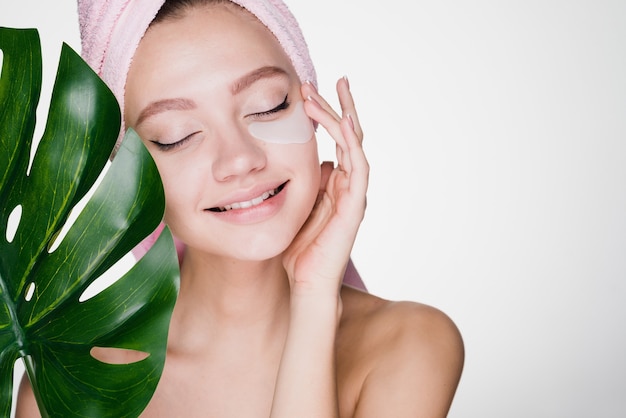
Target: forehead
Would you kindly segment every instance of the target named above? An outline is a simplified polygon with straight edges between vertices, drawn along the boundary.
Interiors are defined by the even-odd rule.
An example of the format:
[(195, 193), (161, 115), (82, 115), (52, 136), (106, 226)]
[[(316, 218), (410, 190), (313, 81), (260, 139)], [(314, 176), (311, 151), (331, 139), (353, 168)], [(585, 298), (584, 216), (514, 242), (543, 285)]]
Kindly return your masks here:
[(140, 44), (141, 49), (143, 45), (147, 49), (148, 45), (155, 46), (153, 40), (157, 43), (156, 48), (160, 49), (164, 46), (174, 46), (182, 51), (195, 48), (202, 47), (208, 52), (213, 51), (217, 54), (228, 55), (229, 51), (232, 55), (239, 55), (256, 51), (260, 54), (280, 55), (280, 58), (288, 58), (277, 40), (265, 25), (259, 21), (256, 17), (241, 7), (232, 3), (228, 2), (219, 4), (210, 4), (188, 8), (183, 14), (175, 18), (169, 18), (150, 27)]

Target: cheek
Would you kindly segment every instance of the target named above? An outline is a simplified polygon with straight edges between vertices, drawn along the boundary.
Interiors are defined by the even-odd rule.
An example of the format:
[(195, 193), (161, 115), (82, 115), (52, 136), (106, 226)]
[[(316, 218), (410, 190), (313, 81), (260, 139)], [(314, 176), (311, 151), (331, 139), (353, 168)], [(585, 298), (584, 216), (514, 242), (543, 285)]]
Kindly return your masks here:
[(179, 223), (177, 220), (182, 218), (183, 205), (181, 204), (182, 198), (182, 188), (171, 188), (165, 187), (165, 206), (164, 219), (165, 223), (171, 226), (176, 225)]
[(317, 149), (317, 144), (314, 136), (313, 140), (306, 144), (300, 145), (306, 148), (306, 150), (297, 162), (302, 166), (300, 167), (306, 168), (304, 177), (306, 182), (305, 190), (308, 190), (307, 199), (313, 204), (315, 201), (319, 192), (321, 177), (321, 169)]
[(321, 181), (321, 168), (319, 158), (317, 152), (317, 148), (315, 146), (314, 155), (311, 159), (310, 163), (312, 171), (312, 185), (316, 192), (316, 196), (319, 189)]
[(181, 211), (186, 202), (188, 202), (193, 192), (189, 187), (194, 183), (188, 180), (189, 175), (186, 170), (182, 170), (175, 164), (170, 164), (154, 159), (162, 182), (165, 195), (165, 220), (167, 224), (174, 219), (171, 218), (178, 216), (176, 214)]

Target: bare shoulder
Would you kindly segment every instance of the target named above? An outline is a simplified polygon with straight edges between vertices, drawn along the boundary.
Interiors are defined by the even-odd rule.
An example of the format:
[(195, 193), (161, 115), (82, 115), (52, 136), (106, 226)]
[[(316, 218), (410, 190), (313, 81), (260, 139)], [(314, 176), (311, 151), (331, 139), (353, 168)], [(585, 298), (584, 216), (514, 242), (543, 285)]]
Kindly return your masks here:
[(464, 359), (464, 349), (461, 334), (452, 320), (440, 310), (428, 305), (408, 301), (393, 302), (344, 286), (342, 297), (344, 309), (338, 337), (338, 376), (350, 381), (351, 385), (359, 385), (359, 393), (350, 394), (354, 402), (353, 417), (393, 416), (426, 416), (431, 417), (446, 416), (461, 375)]
[(361, 335), (364, 343), (380, 346), (384, 351), (409, 349), (413, 353), (417, 350), (429, 350), (436, 349), (438, 353), (443, 350), (453, 356), (463, 355), (463, 345), (460, 333), (454, 322), (442, 311), (434, 307), (416, 302), (404, 301), (389, 301), (344, 285), (342, 292), (342, 299), (344, 308), (341, 326), (348, 332), (356, 328), (366, 333)]

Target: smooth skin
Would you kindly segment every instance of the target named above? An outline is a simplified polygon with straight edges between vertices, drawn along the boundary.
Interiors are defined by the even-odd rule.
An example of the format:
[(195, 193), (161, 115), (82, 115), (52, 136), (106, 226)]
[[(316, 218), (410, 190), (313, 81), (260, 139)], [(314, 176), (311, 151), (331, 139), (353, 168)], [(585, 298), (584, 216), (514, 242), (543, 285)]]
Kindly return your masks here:
[[(463, 341), (454, 323), (441, 311), (419, 303), (388, 301), (341, 284), (342, 278), (365, 209), (369, 168), (362, 146), (363, 135), (348, 82), (344, 77), (336, 83), (341, 114), (336, 113), (310, 83), (301, 84), (290, 61), (269, 31), (257, 19), (232, 4), (196, 7), (179, 18), (166, 20), (150, 28), (139, 46), (127, 80), (125, 122), (137, 130), (153, 156), (163, 180), (166, 197), (165, 221), (187, 246), (181, 269), (181, 289), (171, 322), (165, 370), (156, 392), (142, 417), (353, 417), (360, 418), (445, 417), (449, 409), (464, 366)], [(337, 164), (319, 163), (315, 138), (304, 144), (269, 144), (251, 137), (246, 128), (252, 121), (282, 117), (280, 111), (266, 113), (281, 103), (286, 94), (289, 100), (303, 100), (307, 115), (328, 131), (337, 144)], [(22, 380), (16, 418), (40, 416), (27, 378)], [(286, 183), (282, 191), (260, 205), (246, 209), (219, 212), (209, 209), (248, 200)], [(101, 360), (114, 363), (133, 361), (132, 353), (110, 350), (93, 353)]]

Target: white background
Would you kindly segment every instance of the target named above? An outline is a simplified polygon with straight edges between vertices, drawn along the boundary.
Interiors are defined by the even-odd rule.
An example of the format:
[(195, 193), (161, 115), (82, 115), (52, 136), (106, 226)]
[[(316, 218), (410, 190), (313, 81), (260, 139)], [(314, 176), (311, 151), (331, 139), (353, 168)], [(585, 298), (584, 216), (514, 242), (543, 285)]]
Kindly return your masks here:
[[(466, 367), (449, 417), (626, 417), (626, 305), (626, 67), (626, 4), (623, 0), (425, 1), (290, 0), (290, 7), (301, 23), (318, 70), (321, 92), (334, 101), (334, 80), (348, 74), (365, 131), (371, 174), (368, 213), (352, 256), (371, 292), (385, 297), (418, 301), (436, 306), (452, 317), (462, 332), (466, 346)], [(38, 27), (42, 35), (47, 69), (45, 83), (51, 86), (61, 40), (79, 50), (75, 1), (0, 0), (0, 25)], [(323, 157), (332, 156), (327, 138)]]

